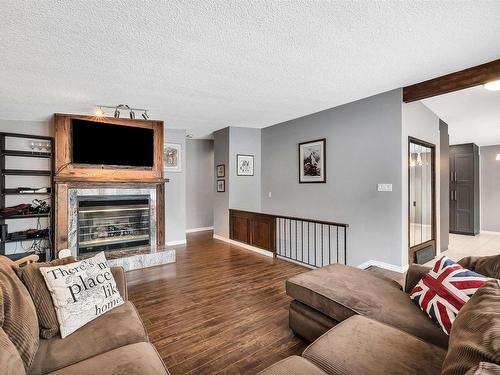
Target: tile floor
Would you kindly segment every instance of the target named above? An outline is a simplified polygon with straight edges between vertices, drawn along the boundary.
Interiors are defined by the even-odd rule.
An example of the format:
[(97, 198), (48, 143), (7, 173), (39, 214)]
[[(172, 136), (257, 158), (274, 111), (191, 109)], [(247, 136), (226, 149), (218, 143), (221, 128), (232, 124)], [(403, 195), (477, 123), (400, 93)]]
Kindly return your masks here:
[[(483, 232), (476, 236), (468, 236), (464, 235), (450, 234), (450, 237), (448, 250), (440, 254), (445, 255), (453, 260), (457, 261), (464, 257), (471, 256), (484, 256), (500, 254), (500, 233), (485, 233)], [(431, 266), (435, 263), (433, 260), (426, 264)]]

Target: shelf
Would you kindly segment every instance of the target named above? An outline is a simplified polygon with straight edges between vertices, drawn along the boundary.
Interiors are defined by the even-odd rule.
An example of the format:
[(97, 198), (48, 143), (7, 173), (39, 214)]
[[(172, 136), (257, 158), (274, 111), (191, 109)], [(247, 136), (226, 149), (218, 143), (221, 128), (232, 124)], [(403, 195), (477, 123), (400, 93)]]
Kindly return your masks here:
[(32, 218), (42, 218), (46, 217), (46, 218), (50, 217), (50, 213), (45, 213), (47, 214), (36, 214), (20, 215), (4, 216), (0, 216), (0, 220), (23, 219)]
[[(22, 252), (24, 253), (19, 253), (9, 254), (5, 255), (5, 256), (14, 261), (25, 257), (28, 256), (33, 255), (36, 253), (32, 252)], [(45, 261), (45, 253), (41, 253), (43, 254), (36, 254), (37, 255), (40, 257), (39, 262), (41, 262)], [(5, 254), (0, 254), (3, 255)]]
[(23, 193), (19, 192), (16, 188), (11, 188), (13, 189), (4, 189), (2, 192), (3, 195), (47, 195), (51, 196), (52, 194), (51, 192), (41, 193)]
[(10, 150), (5, 150), (1, 153), (5, 156), (14, 156), (23, 157), (44, 158), (51, 158), (52, 154), (51, 153), (37, 152), (28, 151)]
[(17, 133), (12, 133), (2, 132), (4, 133), (0, 133), (0, 136), (7, 137), (17, 138), (32, 139), (36, 139), (49, 141), (53, 141), (53, 137), (47, 136), (42, 136), (25, 134)]
[(29, 170), (9, 169), (5, 169), (1, 171), (4, 175), (8, 175), (29, 176), (51, 176), (52, 172), (51, 171), (37, 170)]
[(23, 242), (30, 241), (43, 240), (47, 240), (50, 238), (47, 236), (43, 236), (41, 237), (25, 238), (11, 239), (4, 241), (0, 241), (0, 243), (6, 243)]

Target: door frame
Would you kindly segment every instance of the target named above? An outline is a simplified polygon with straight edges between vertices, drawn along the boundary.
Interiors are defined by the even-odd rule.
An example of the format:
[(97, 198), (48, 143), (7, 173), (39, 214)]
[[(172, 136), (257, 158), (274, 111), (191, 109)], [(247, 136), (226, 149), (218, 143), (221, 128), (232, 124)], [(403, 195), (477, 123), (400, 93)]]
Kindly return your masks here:
[[(407, 201), (408, 217), (407, 215), (408, 222), (407, 226), (408, 234), (408, 239), (407, 243), (408, 249), (408, 260), (409, 264), (415, 263), (415, 256), (416, 252), (431, 245), (435, 256), (436, 255), (437, 245), (437, 233), (436, 194), (436, 145), (422, 140), (420, 139), (409, 136), (407, 144), (407, 159), (408, 181)], [(431, 149), (431, 201), (432, 211), (431, 224), (432, 228), (431, 235), (431, 239), (423, 243), (410, 247), (410, 211), (411, 207), (410, 196), (410, 181), (411, 171), (410, 160), (411, 155), (410, 144), (414, 143)]]

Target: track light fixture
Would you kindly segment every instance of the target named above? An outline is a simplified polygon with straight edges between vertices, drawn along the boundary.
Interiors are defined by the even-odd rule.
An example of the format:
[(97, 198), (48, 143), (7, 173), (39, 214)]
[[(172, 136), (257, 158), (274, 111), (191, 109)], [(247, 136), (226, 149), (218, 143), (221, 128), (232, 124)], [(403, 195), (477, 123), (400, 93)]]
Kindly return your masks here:
[(129, 115), (130, 119), (136, 119), (136, 112), (143, 112), (142, 116), (144, 120), (149, 120), (148, 109), (140, 108), (133, 108), (128, 105), (124, 104), (120, 104), (115, 106), (98, 105), (95, 112), (97, 117), (102, 117), (106, 114), (103, 109), (104, 108), (114, 109), (114, 118), (120, 118), (121, 111), (126, 110), (124, 111), (129, 111)]

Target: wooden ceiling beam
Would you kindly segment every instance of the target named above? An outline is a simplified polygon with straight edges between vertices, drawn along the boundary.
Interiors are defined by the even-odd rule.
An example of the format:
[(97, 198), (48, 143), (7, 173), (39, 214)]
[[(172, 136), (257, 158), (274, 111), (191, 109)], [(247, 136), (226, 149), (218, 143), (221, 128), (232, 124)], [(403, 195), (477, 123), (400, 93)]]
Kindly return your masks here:
[(456, 72), (408, 86), (403, 88), (403, 101), (407, 103), (424, 99), (484, 84), (491, 81), (500, 80), (500, 59), (494, 61)]

